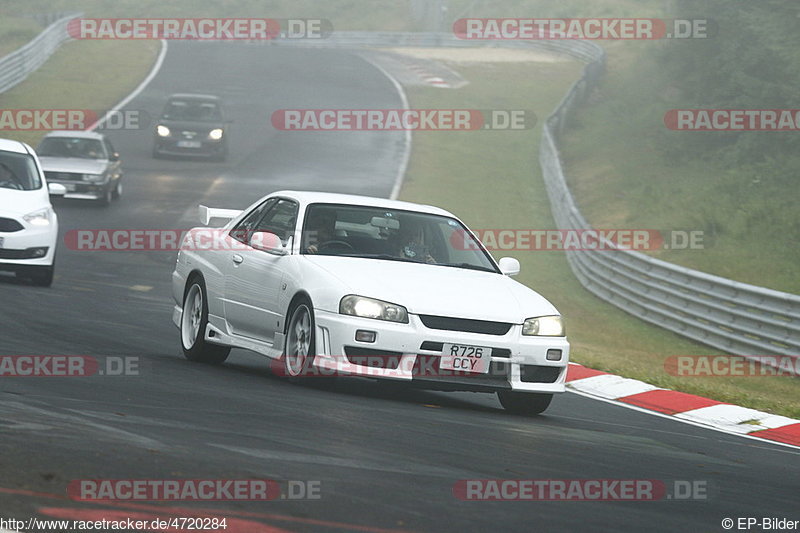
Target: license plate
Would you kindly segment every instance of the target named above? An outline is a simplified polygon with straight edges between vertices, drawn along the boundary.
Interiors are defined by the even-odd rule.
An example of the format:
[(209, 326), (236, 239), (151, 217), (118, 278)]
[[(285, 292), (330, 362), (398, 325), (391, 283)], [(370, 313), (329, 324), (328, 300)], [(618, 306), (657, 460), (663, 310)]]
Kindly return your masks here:
[(176, 146), (183, 148), (200, 148), (203, 144), (199, 141), (178, 141)]
[(490, 367), (490, 363), (492, 348), (488, 347), (473, 346), (456, 344), (444, 344), (439, 366), (441, 369), (475, 373), (488, 373)]

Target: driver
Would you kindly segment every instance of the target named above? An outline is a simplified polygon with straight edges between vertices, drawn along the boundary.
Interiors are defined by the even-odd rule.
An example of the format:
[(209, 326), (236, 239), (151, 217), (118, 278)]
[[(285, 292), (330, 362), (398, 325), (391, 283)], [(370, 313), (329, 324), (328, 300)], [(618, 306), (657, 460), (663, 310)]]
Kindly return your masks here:
[(315, 254), (319, 252), (319, 248), (325, 243), (335, 239), (335, 226), (336, 220), (335, 213), (331, 211), (323, 209), (316, 209), (310, 214), (307, 224), (306, 222), (305, 252), (309, 254)]
[(401, 223), (400, 231), (397, 236), (397, 241), (399, 244), (399, 249), (396, 254), (401, 258), (414, 261), (424, 262), (435, 265), (436, 261), (430, 253), (430, 248), (426, 242), (424, 229), (422, 224), (415, 220), (411, 219), (407, 219)]

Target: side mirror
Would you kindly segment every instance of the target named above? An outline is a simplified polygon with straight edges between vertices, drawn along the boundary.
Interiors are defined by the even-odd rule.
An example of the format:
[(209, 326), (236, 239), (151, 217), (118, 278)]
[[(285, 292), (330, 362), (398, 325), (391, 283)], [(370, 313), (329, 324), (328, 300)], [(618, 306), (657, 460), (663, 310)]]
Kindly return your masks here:
[(279, 256), (288, 255), (289, 251), (283, 244), (280, 238), (274, 233), (266, 231), (253, 232), (248, 241), (249, 246), (255, 249)]
[(67, 190), (65, 186), (61, 184), (55, 183), (48, 183), (48, 191), (50, 195), (55, 196), (63, 196), (66, 194)]
[(499, 260), (499, 267), (502, 273), (507, 276), (514, 276), (520, 273), (520, 264), (518, 260), (514, 258), (510, 257), (504, 257)]
[(120, 157), (118, 152), (117, 154), (116, 152), (109, 156), (109, 161), (119, 161)]

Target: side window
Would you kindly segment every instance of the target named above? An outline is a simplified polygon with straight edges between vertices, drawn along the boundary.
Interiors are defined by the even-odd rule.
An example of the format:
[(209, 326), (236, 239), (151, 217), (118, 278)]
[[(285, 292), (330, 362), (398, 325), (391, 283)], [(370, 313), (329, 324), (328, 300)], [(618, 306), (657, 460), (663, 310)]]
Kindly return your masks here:
[(268, 210), (278, 202), (277, 198), (272, 198), (267, 200), (255, 208), (230, 231), (230, 236), (239, 241), (246, 244), (252, 234), (256, 229), (257, 224), (267, 210)]
[(268, 231), (278, 235), (285, 244), (288, 239), (294, 232), (297, 219), (298, 209), (298, 203), (289, 200), (281, 199), (272, 207), (268, 210), (266, 214), (257, 225), (255, 231)]
[(106, 139), (104, 142), (108, 157), (110, 157), (116, 152), (113, 146), (110, 141)]

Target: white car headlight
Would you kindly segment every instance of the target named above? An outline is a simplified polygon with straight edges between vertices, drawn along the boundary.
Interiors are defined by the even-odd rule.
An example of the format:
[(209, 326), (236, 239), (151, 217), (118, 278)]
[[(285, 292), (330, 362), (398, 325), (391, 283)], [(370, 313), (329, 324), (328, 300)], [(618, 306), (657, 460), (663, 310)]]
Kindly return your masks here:
[(565, 329), (561, 316), (545, 316), (526, 319), (523, 324), (522, 334), (526, 336), (556, 336), (558, 337), (565, 336)]
[(39, 210), (24, 216), (23, 217), (24, 220), (33, 226), (42, 227), (51, 225), (52, 215), (52, 208), (44, 208), (46, 209)]
[(157, 125), (156, 130), (157, 134), (162, 137), (166, 137), (170, 135), (170, 130), (168, 127), (161, 125)]
[(405, 307), (387, 302), (370, 298), (354, 295), (349, 295), (342, 298), (338, 311), (342, 314), (389, 321), (403, 323), (408, 323), (408, 314)]
[(222, 138), (223, 134), (223, 129), (219, 128), (216, 128), (211, 130), (208, 135), (209, 139), (214, 140), (219, 140)]

